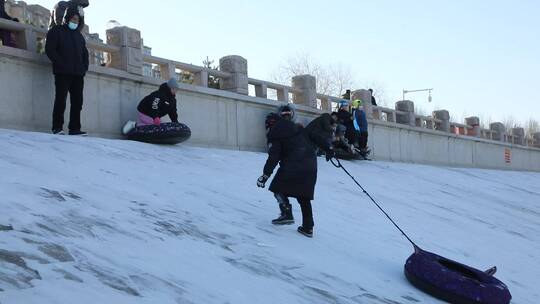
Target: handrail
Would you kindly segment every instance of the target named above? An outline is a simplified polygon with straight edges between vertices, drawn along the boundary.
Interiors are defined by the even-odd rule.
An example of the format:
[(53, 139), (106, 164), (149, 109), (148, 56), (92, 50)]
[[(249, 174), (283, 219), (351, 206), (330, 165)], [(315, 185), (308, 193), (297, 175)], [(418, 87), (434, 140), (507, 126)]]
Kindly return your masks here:
[(88, 48), (92, 49), (93, 50), (111, 53), (115, 53), (120, 51), (120, 47), (114, 46), (100, 42), (95, 40), (89, 39), (86, 43)]
[(4, 30), (20, 32), (28, 29), (30, 30), (34, 30), (38, 28), (33, 26), (22, 23), (0, 18), (0, 29)]
[(336, 97), (324, 94), (317, 94), (317, 98), (323, 100), (325, 99), (332, 102), (338, 102), (344, 99), (342, 98)]
[(266, 85), (267, 88), (278, 90), (283, 90), (285, 89), (292, 93), (301, 93), (302, 91), (293, 87), (268, 81), (261, 80), (252, 78), (248, 78), (248, 84), (258, 86), (262, 85)]
[(176, 61), (145, 54), (143, 56), (143, 61), (149, 63), (160, 65), (173, 64), (176, 68), (194, 73), (199, 73), (204, 71), (213, 76), (223, 78), (229, 78), (232, 76), (231, 73), (221, 71), (194, 65)]

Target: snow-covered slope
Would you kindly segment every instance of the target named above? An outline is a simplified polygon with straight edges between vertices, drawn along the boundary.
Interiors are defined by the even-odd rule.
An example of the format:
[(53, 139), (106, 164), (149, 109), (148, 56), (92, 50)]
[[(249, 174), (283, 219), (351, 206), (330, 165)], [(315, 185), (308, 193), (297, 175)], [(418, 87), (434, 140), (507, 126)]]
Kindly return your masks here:
[[(49, 135), (0, 130), (0, 289), (0, 303), (138, 303), (367, 303), (390, 304), (439, 303), (410, 285), (402, 273), (404, 262), (413, 249), (343, 173), (321, 159), (314, 212), (316, 224), (314, 239), (307, 239), (296, 232), (296, 226), (274, 227), (269, 222), (279, 211), (271, 193), (254, 186), (265, 160), (265, 154), (189, 147), (161, 147), (132, 142), (88, 138), (54, 137)], [(344, 163), (373, 196), (381, 202), (417, 243), (426, 249), (480, 268), (499, 267), (498, 277), (510, 286), (516, 304), (540, 303), (540, 174), (436, 167), (379, 162)], [(294, 205), (296, 218), (300, 218), (298, 205)]]

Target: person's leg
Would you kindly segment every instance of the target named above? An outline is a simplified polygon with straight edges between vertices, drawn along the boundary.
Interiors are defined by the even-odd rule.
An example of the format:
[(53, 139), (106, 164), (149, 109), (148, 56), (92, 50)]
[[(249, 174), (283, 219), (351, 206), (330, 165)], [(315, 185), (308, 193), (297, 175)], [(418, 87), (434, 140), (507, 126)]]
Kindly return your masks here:
[(300, 205), (302, 212), (303, 221), (302, 226), (298, 226), (298, 232), (302, 234), (307, 237), (313, 237), (313, 229), (314, 223), (313, 218), (311, 201), (307, 199), (303, 199), (299, 198), (298, 202)]
[(153, 125), (154, 123), (153, 118), (146, 115), (140, 112), (138, 112), (138, 117), (137, 126), (142, 126)]
[(292, 212), (292, 207), (289, 201), (288, 197), (284, 196), (284, 195), (279, 193), (275, 193), (274, 195), (276, 199), (279, 204), (279, 207), (281, 212), (279, 217), (273, 220), (272, 219), (272, 224), (277, 225), (286, 225), (293, 224), (294, 222), (294, 218)]
[(81, 131), (81, 113), (83, 104), (84, 76), (71, 76), (72, 80), (71, 85), (69, 88), (71, 106), (70, 111), (70, 121), (68, 126), (70, 131)]
[(360, 149), (365, 150), (366, 150), (368, 141), (368, 132), (361, 132), (360, 135)]
[(297, 199), (299, 204), (301, 208), (302, 214), (303, 219), (302, 226), (307, 229), (312, 229), (314, 225), (314, 222), (313, 218), (311, 201), (307, 199), (304, 199), (300, 198), (298, 199)]
[(64, 114), (66, 105), (66, 101), (69, 88), (71, 80), (70, 80), (69, 76), (61, 75), (55, 75), (55, 98), (53, 112), (53, 123), (52, 128), (53, 132), (60, 130), (62, 130), (64, 122)]

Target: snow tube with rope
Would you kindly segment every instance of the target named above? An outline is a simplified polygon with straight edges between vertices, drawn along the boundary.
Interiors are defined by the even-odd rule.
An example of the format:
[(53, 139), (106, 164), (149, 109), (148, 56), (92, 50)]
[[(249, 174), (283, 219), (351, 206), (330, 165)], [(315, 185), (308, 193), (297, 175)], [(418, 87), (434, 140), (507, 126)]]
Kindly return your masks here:
[(187, 140), (191, 137), (191, 132), (190, 128), (186, 125), (181, 123), (164, 123), (160, 125), (150, 125), (137, 127), (131, 131), (127, 134), (127, 138), (131, 140), (149, 143), (154, 144), (167, 144), (172, 145), (176, 144), (181, 143)]
[(426, 251), (416, 248), (415, 253), (410, 256), (407, 261), (404, 270), (406, 278), (417, 288), (435, 297), (453, 304), (509, 304), (512, 297), (506, 285), (493, 276), (496, 271), (496, 267), (484, 272), (454, 261)]

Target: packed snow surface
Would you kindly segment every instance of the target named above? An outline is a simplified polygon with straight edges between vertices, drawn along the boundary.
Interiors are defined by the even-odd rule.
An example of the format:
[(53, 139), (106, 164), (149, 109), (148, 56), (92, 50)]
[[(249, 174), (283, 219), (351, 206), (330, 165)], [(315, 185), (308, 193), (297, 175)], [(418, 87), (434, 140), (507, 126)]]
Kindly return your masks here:
[[(117, 140), (73, 137), (0, 130), (0, 304), (61, 303), (153, 303), (363, 303), (388, 304), (440, 303), (410, 285), (402, 273), (404, 264), (413, 248), (343, 172), (321, 159), (314, 211), (316, 225), (313, 240), (296, 233), (296, 226), (274, 227), (269, 222), (278, 215), (278, 207), (271, 193), (255, 187), (266, 158), (266, 154), (180, 146), (167, 147)], [(373, 161), (344, 164), (422, 248), (482, 269), (498, 266), (497, 277), (508, 285), (516, 304), (540, 304), (540, 173), (447, 168)], [(293, 203), (297, 224), (301, 219), (298, 204)]]

